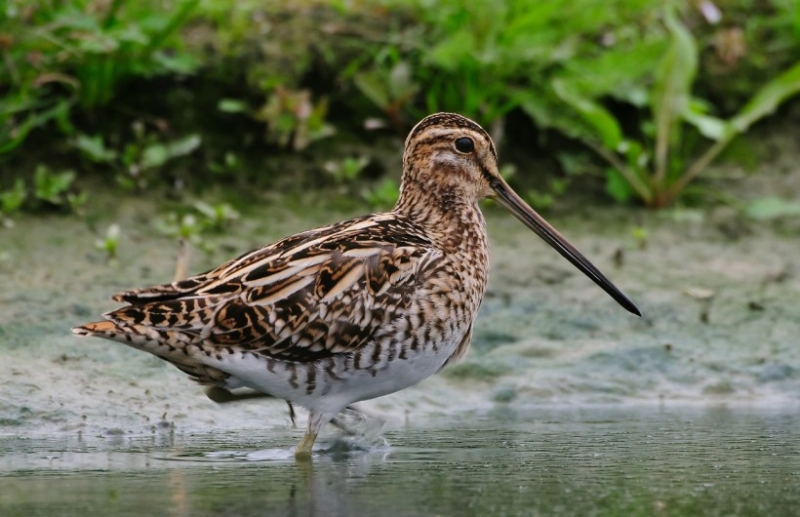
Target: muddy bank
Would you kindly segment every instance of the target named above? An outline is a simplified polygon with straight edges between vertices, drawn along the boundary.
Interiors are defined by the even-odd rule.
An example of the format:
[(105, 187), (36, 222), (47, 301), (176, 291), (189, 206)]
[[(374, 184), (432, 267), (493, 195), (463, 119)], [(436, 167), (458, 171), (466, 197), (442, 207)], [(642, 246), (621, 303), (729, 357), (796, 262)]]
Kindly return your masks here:
[[(492, 270), (489, 290), (476, 327), (471, 351), (462, 363), (412, 389), (364, 405), (394, 424), (448, 412), (484, 412), (500, 407), (514, 410), (538, 405), (661, 403), (800, 404), (800, 308), (800, 278), (797, 268), (799, 226), (796, 221), (752, 222), (730, 209), (649, 213), (634, 209), (583, 207), (569, 214), (557, 214), (550, 219), (641, 307), (644, 318), (633, 318), (508, 214), (492, 205), (486, 208), (492, 247)], [(63, 431), (107, 434), (148, 433), (167, 427), (185, 430), (249, 428), (289, 424), (284, 403), (261, 400), (218, 407), (179, 371), (157, 359), (115, 343), (74, 338), (68, 329), (115, 307), (108, 297), (118, 290), (172, 280), (176, 243), (154, 230), (153, 215), (160, 210), (156, 201), (114, 199), (97, 194), (93, 198), (98, 208), (91, 225), (76, 217), (24, 217), (0, 234), (0, 351), (3, 367), (0, 371), (0, 434)], [(215, 251), (193, 253), (190, 270), (197, 273), (237, 254), (309, 227), (333, 222), (366, 210), (302, 212), (303, 201), (288, 204), (274, 198), (246, 209), (246, 215), (229, 233), (208, 238)], [(110, 223), (119, 223), (121, 231), (119, 258), (110, 264), (95, 244)]]

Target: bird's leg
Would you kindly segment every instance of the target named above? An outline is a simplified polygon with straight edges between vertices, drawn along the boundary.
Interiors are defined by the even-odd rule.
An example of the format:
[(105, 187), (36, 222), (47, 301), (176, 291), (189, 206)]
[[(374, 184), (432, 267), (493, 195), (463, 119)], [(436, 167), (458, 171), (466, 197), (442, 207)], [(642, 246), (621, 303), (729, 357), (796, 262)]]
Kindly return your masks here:
[(314, 443), (321, 428), (330, 421), (336, 413), (311, 411), (308, 420), (308, 427), (306, 432), (301, 439), (295, 451), (295, 458), (298, 460), (310, 460)]
[(242, 393), (235, 393), (226, 388), (218, 386), (215, 386), (205, 389), (206, 396), (211, 400), (219, 404), (242, 401), (254, 398), (273, 398), (272, 396), (264, 393), (252, 390)]
[(295, 451), (295, 458), (298, 460), (310, 460), (313, 446), (317, 436), (317, 433), (313, 433), (308, 430), (303, 436), (300, 441)]
[[(206, 388), (205, 395), (211, 400), (219, 404), (242, 401), (254, 398), (273, 398), (271, 395), (256, 391), (252, 391), (245, 393), (234, 393), (228, 389), (217, 386)], [(293, 427), (297, 427), (295, 419), (296, 415), (293, 405), (290, 401), (286, 401), (288, 406), (290, 419)]]

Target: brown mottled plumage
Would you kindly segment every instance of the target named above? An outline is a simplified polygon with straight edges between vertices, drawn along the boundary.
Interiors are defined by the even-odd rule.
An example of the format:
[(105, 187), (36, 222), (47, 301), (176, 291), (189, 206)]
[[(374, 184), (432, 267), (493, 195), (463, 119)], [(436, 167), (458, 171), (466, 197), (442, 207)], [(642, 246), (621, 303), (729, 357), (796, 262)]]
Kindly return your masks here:
[(208, 272), (179, 282), (120, 293), (113, 299), (129, 304), (104, 315), (107, 320), (74, 328), (73, 333), (108, 338), (151, 353), (171, 363), (203, 384), (225, 388), (247, 387), (310, 409), (309, 427), (295, 454), (308, 457), (319, 429), (349, 404), (394, 392), (421, 381), (467, 352), (473, 323), (486, 288), (488, 276), (488, 246), (485, 223), (477, 201), (491, 195), (630, 311), (639, 314), (635, 306), (575, 249), (510, 189), (498, 174), (496, 149), (487, 133), (477, 124), (459, 115), (442, 113), (426, 117), (412, 130), (406, 142), (401, 196), (391, 212), (366, 216), (297, 234), (243, 255)]

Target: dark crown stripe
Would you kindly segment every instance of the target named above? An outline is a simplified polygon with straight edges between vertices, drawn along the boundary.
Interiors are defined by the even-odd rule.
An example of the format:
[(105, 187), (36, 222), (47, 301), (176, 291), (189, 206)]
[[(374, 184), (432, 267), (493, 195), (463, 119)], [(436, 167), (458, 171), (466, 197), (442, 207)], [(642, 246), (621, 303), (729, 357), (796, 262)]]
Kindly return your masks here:
[(410, 141), (426, 129), (433, 126), (441, 126), (453, 128), (463, 128), (472, 130), (484, 136), (491, 146), (491, 151), (494, 157), (497, 158), (496, 150), (493, 141), (489, 135), (480, 125), (469, 119), (460, 115), (453, 113), (443, 113), (430, 115), (419, 122), (412, 130), (408, 138)]

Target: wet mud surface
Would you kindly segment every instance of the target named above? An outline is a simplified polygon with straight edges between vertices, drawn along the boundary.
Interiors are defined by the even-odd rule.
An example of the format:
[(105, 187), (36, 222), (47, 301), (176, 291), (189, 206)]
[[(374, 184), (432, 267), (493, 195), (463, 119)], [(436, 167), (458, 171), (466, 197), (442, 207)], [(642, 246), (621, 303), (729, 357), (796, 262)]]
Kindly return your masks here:
[[(797, 269), (798, 235), (780, 225), (733, 220), (744, 227), (741, 237), (732, 237), (719, 227), (712, 212), (674, 212), (670, 215), (603, 209), (550, 219), (641, 307), (643, 318), (632, 317), (525, 228), (495, 206), (486, 207), (492, 250), (490, 286), (474, 331), (473, 347), (463, 362), (409, 390), (365, 404), (391, 421), (466, 411), (486, 411), (498, 406), (526, 407), (534, 405), (679, 401), (691, 403), (792, 404), (800, 402), (800, 276)], [(109, 296), (122, 289), (172, 280), (177, 245), (153, 230), (154, 203), (139, 201), (119, 206), (93, 231), (78, 218), (24, 218), (2, 233), (4, 248), (0, 269), (0, 346), (4, 367), (0, 373), (0, 432), (75, 432), (79, 430), (137, 432), (167, 424), (190, 430), (284, 425), (289, 421), (284, 403), (264, 400), (219, 406), (204, 397), (201, 388), (163, 361), (116, 343), (75, 338), (68, 329), (115, 307)], [(328, 213), (302, 217), (272, 204), (244, 219), (226, 234), (207, 238), (216, 249), (211, 253), (193, 252), (189, 270), (199, 272), (237, 254), (285, 235), (354, 214)], [(94, 244), (111, 221), (122, 227), (118, 260), (110, 263)], [(633, 237), (632, 228), (646, 228), (646, 242)]]

